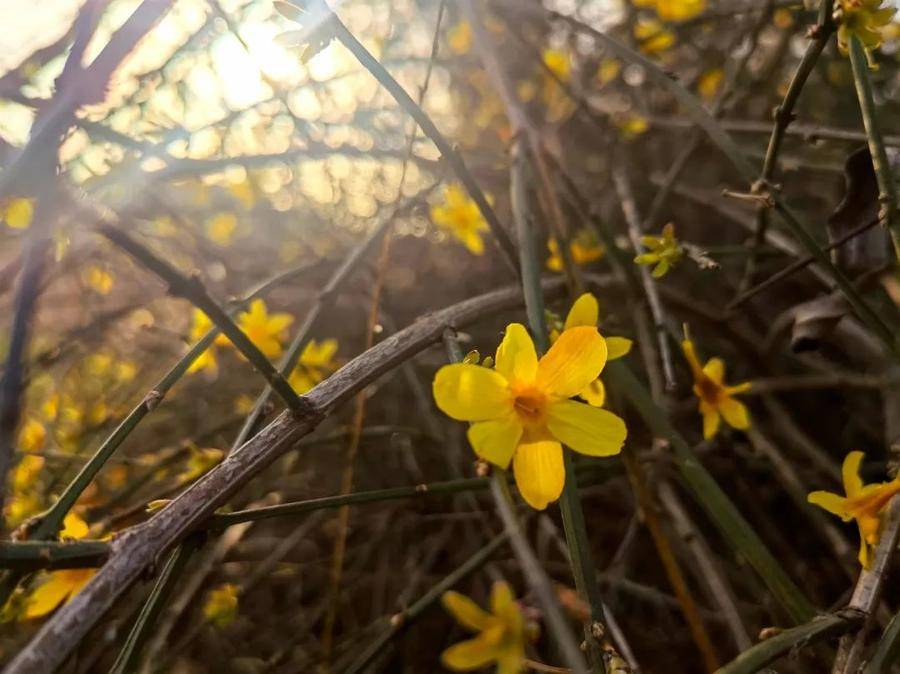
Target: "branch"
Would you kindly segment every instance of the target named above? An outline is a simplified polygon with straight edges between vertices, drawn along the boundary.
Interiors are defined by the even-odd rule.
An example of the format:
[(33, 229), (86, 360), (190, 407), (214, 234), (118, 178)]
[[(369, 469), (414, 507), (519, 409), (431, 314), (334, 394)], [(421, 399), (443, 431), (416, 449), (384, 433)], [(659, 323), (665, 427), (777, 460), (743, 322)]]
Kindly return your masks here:
[(107, 559), (110, 546), (107, 542), (86, 540), (74, 542), (61, 542), (27, 541), (16, 542), (0, 541), (0, 568), (11, 569), (22, 571), (32, 571), (40, 569), (66, 569), (85, 568), (101, 566)]

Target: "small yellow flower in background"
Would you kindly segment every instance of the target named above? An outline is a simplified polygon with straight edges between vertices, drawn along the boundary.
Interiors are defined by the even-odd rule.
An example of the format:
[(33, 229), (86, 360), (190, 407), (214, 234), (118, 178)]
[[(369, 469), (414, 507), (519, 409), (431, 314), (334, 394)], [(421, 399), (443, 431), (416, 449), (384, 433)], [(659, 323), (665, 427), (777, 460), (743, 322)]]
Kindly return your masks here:
[[(590, 293), (583, 293), (573, 304), (565, 320), (563, 331), (580, 326), (597, 327), (599, 322), (599, 304), (595, 296)], [(577, 395), (591, 406), (602, 407), (606, 399), (605, 387), (599, 376)], [(622, 337), (608, 335), (605, 339), (607, 347), (607, 360), (615, 360), (628, 354), (632, 347), (632, 340)], [(559, 334), (551, 334), (551, 341), (557, 341)]]
[(265, 302), (261, 299), (255, 299), (251, 303), (248, 311), (242, 312), (238, 315), (238, 324), (241, 329), (264, 355), (270, 358), (281, 356), (282, 351), (282, 342), (286, 336), (286, 330), (292, 323), (294, 319), (290, 314), (280, 312), (269, 315)]
[(468, 671), (484, 667), (496, 662), (498, 674), (516, 674), (524, 668), (526, 637), (526, 620), (508, 585), (499, 580), (492, 587), (490, 599), (490, 613), (485, 611), (469, 598), (455, 591), (444, 592), (442, 602), (445, 608), (463, 628), (477, 633), (476, 637), (451, 646), (442, 653), (441, 660), (445, 667), (457, 671)]
[(868, 569), (872, 559), (872, 553), (879, 540), (882, 515), (894, 495), (900, 493), (900, 476), (888, 483), (876, 483), (864, 485), (859, 474), (859, 468), (864, 457), (864, 452), (854, 451), (846, 455), (842, 468), (842, 477), (846, 497), (824, 491), (816, 491), (809, 494), (808, 501), (840, 517), (846, 522), (856, 519), (860, 533), (859, 561), (864, 568)]
[(673, 46), (675, 42), (675, 37), (674, 33), (667, 29), (660, 21), (654, 19), (640, 18), (635, 24), (633, 31), (634, 36), (638, 42), (640, 50), (646, 54), (653, 55), (667, 50)]
[[(199, 371), (206, 371), (212, 374), (216, 373), (218, 369), (216, 351), (216, 346), (230, 345), (230, 341), (226, 336), (219, 334), (212, 343), (188, 368), (187, 373), (193, 373)], [(202, 309), (193, 308), (189, 338), (192, 343), (196, 343), (201, 339), (214, 327), (212, 322)]]
[[(591, 263), (601, 258), (605, 253), (605, 248), (598, 242), (591, 231), (586, 229), (578, 232), (570, 243), (570, 249), (573, 261), (579, 266)], [(550, 256), (547, 261), (547, 268), (552, 271), (559, 272), (563, 270), (563, 261), (556, 238), (551, 236), (548, 240), (548, 249)]]
[(790, 9), (786, 8), (778, 8), (773, 14), (773, 24), (778, 28), (784, 30), (791, 28), (794, 24), (794, 16)]
[(702, 74), (698, 81), (697, 86), (698, 92), (702, 98), (708, 101), (713, 99), (719, 91), (724, 77), (724, 70), (721, 68), (714, 68)]
[(871, 52), (883, 43), (882, 30), (889, 25), (896, 11), (894, 7), (882, 7), (882, 0), (839, 0), (837, 15), (839, 23), (838, 34), (838, 46), (842, 53), (847, 54), (851, 36), (856, 37), (864, 48), (869, 65), (873, 69), (877, 67)]
[(706, 5), (706, 0), (656, 0), (656, 10), (660, 19), (664, 21), (683, 21), (695, 17), (705, 9)]
[(600, 63), (597, 70), (596, 77), (600, 84), (604, 85), (615, 79), (621, 71), (621, 64), (618, 60), (611, 58), (604, 58)]
[(571, 80), (571, 73), (572, 69), (570, 56), (567, 52), (556, 49), (544, 49), (542, 56), (542, 60), (549, 70), (561, 81), (567, 83)]
[(655, 266), (652, 273), (653, 278), (659, 278), (663, 276), (679, 261), (683, 254), (683, 250), (675, 237), (675, 232), (673, 223), (668, 223), (663, 229), (661, 236), (641, 236), (641, 243), (648, 251), (635, 257), (634, 262), (640, 265)]
[(611, 456), (620, 452), (627, 433), (623, 420), (608, 411), (569, 399), (580, 394), (598, 377), (608, 359), (606, 342), (595, 327), (575, 327), (564, 331), (545, 355), (538, 360), (533, 342), (523, 325), (514, 323), (507, 326), (505, 335), (496, 353), (494, 370), (476, 364), (459, 363), (443, 366), (433, 380), (433, 394), (438, 408), (453, 419), (472, 422), (467, 435), (476, 455), (505, 470), (512, 461), (516, 484), (525, 501), (540, 511), (559, 497), (565, 481), (562, 442), (581, 454), (592, 456)]
[(447, 41), (451, 51), (457, 54), (464, 54), (470, 51), (473, 39), (472, 30), (470, 24), (466, 21), (461, 21), (449, 30), (447, 34)]
[(24, 229), (29, 227), (33, 219), (34, 211), (34, 199), (21, 197), (13, 197), (0, 202), (0, 220), (5, 221), (8, 227), (15, 229)]
[(45, 459), (41, 456), (29, 454), (22, 457), (16, 466), (12, 473), (12, 486), (14, 494), (20, 495), (33, 487), (45, 463)]
[(572, 80), (572, 62), (570, 52), (556, 49), (545, 49), (542, 55), (542, 59), (547, 68), (553, 75), (541, 70), (541, 99), (547, 110), (547, 117), (549, 122), (557, 122), (566, 118), (573, 113), (577, 105), (560, 86), (560, 82), (567, 84)]
[(246, 416), (253, 410), (255, 402), (252, 397), (246, 394), (240, 394), (234, 403), (234, 411), (238, 414)]
[(221, 246), (227, 246), (231, 243), (237, 224), (237, 219), (234, 213), (228, 212), (222, 212), (213, 216), (206, 221), (205, 230), (208, 238), (212, 241)]
[(21, 451), (26, 452), (37, 452), (42, 448), (46, 440), (46, 427), (34, 418), (28, 418), (21, 428), (18, 435), (18, 446)]
[(229, 182), (227, 188), (230, 194), (238, 200), (245, 209), (249, 210), (255, 205), (257, 198), (252, 182), (248, 179), (236, 182)]
[(238, 588), (234, 584), (224, 583), (209, 592), (203, 610), (205, 618), (219, 628), (224, 628), (234, 621), (238, 612)]
[(647, 131), (649, 127), (649, 123), (647, 119), (641, 115), (633, 113), (614, 117), (614, 122), (624, 140), (629, 141), (633, 140)]
[(185, 470), (180, 473), (177, 478), (180, 483), (185, 483), (190, 482), (202, 476), (221, 461), (225, 455), (225, 451), (214, 448), (197, 448), (191, 445), (189, 448), (190, 455)]
[(290, 384), (299, 395), (307, 392), (324, 379), (326, 375), (337, 369), (338, 365), (334, 358), (338, 348), (338, 341), (334, 339), (327, 339), (319, 343), (312, 338), (305, 346), (296, 367), (288, 379)]
[(93, 290), (101, 295), (108, 295), (114, 284), (114, 276), (109, 272), (96, 265), (91, 265), (84, 270), (82, 277), (85, 283)]
[(481, 234), (489, 229), (487, 223), (476, 203), (468, 195), (464, 188), (458, 184), (446, 185), (443, 194), (443, 204), (431, 206), (430, 212), (432, 220), (441, 228), (464, 244), (469, 251), (477, 256), (484, 253), (484, 244)]
[[(92, 568), (85, 569), (68, 569), (55, 571), (45, 574), (46, 578), (28, 597), (24, 615), (25, 619), (32, 619), (44, 616), (56, 609), (60, 604), (70, 601), (87, 583), (97, 571)], [(59, 536), (61, 540), (76, 539), (81, 539), (87, 536), (89, 528), (82, 518), (74, 513), (69, 513), (64, 520), (64, 527)]]
[(704, 366), (700, 365), (693, 342), (686, 338), (682, 343), (682, 349), (691, 369), (694, 380), (693, 390), (699, 401), (699, 410), (703, 417), (703, 435), (707, 441), (716, 435), (722, 417), (732, 427), (739, 430), (744, 430), (750, 427), (749, 412), (744, 404), (736, 400), (732, 396), (749, 391), (751, 384), (747, 382), (732, 386), (724, 384), (725, 364), (720, 358), (711, 358)]

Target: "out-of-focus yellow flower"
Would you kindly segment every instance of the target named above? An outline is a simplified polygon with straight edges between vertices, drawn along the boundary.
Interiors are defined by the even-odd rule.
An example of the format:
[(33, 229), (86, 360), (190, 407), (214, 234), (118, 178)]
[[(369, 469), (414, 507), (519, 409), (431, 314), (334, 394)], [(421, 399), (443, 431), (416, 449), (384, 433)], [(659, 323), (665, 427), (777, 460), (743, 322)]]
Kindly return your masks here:
[(790, 28), (794, 25), (794, 16), (790, 9), (786, 8), (778, 8), (773, 14), (773, 22), (776, 27), (783, 30)]
[(13, 471), (12, 476), (12, 486), (14, 494), (18, 495), (22, 494), (33, 487), (45, 463), (45, 459), (41, 456), (29, 454), (22, 457)]
[(547, 111), (547, 118), (549, 122), (558, 122), (570, 116), (576, 107), (575, 103), (560, 86), (560, 82), (567, 84), (572, 80), (572, 63), (571, 54), (567, 51), (555, 49), (545, 49), (542, 55), (542, 59), (550, 73), (542, 70), (541, 77), (541, 99)]
[(265, 303), (262, 299), (254, 299), (251, 303), (248, 311), (242, 312), (238, 315), (238, 324), (241, 329), (263, 354), (270, 358), (279, 357), (282, 352), (282, 342), (286, 336), (286, 330), (292, 323), (294, 319), (291, 315), (283, 312), (269, 314)]
[(450, 184), (445, 187), (443, 194), (443, 203), (431, 207), (430, 212), (432, 220), (441, 228), (464, 244), (469, 251), (477, 256), (484, 253), (484, 244), (481, 234), (489, 229), (487, 223), (476, 203), (468, 195), (464, 188), (458, 184)]
[(328, 374), (337, 369), (338, 365), (334, 358), (338, 348), (338, 341), (334, 339), (327, 339), (318, 344), (314, 338), (306, 344), (296, 367), (290, 376), (288, 381), (297, 393), (302, 395), (310, 390)]
[(598, 377), (607, 359), (607, 345), (595, 327), (575, 327), (564, 331), (545, 355), (538, 360), (532, 339), (522, 324), (507, 325), (505, 336), (496, 353), (494, 369), (474, 364), (460, 363), (444, 366), (437, 372), (433, 382), (433, 394), (438, 408), (453, 419), (472, 422), (467, 436), (475, 452), (481, 458), (505, 470), (512, 461), (517, 486), (525, 501), (540, 511), (559, 497), (565, 481), (562, 442), (580, 453), (592, 456), (610, 456), (620, 452), (627, 433), (624, 422), (613, 413), (569, 399), (579, 394)]
[[(583, 293), (573, 304), (567, 315), (564, 325), (563, 330), (581, 326), (597, 327), (599, 322), (599, 304), (595, 296), (590, 293)], [(593, 407), (602, 407), (606, 399), (605, 387), (599, 376), (577, 395)], [(616, 336), (605, 336), (607, 351), (607, 360), (615, 360), (628, 354), (632, 347), (632, 339)], [(555, 341), (560, 333), (551, 333), (551, 340)]]
[[(70, 569), (55, 571), (45, 574), (45, 580), (28, 597), (24, 615), (26, 619), (38, 618), (48, 614), (54, 610), (61, 604), (69, 601), (83, 588), (96, 572), (92, 567), (87, 569)], [(60, 540), (75, 539), (81, 539), (88, 535), (89, 528), (82, 518), (74, 513), (68, 513), (64, 520), (64, 527), (60, 534)]]
[(697, 84), (698, 92), (702, 98), (708, 101), (713, 99), (719, 91), (724, 77), (724, 70), (721, 68), (714, 68), (702, 74)]
[(683, 21), (694, 17), (701, 13), (706, 7), (706, 0), (656, 0), (656, 10), (660, 19), (664, 21)]
[[(572, 258), (576, 265), (581, 266), (588, 264), (602, 258), (605, 253), (605, 249), (597, 240), (591, 231), (586, 229), (578, 232), (569, 244)], [(555, 237), (549, 237), (548, 242), (548, 249), (550, 256), (547, 261), (547, 268), (552, 271), (559, 272), (563, 270), (564, 266), (558, 243)]]
[(448, 31), (447, 36), (447, 41), (450, 48), (455, 54), (464, 54), (470, 51), (473, 39), (472, 29), (470, 24), (466, 21), (461, 21)]
[(82, 277), (85, 283), (93, 290), (101, 295), (108, 295), (114, 284), (114, 276), (109, 272), (96, 265), (90, 265), (83, 272)]
[(180, 483), (186, 483), (195, 480), (203, 475), (220, 462), (225, 457), (225, 451), (214, 448), (198, 448), (190, 445), (189, 449), (190, 455), (185, 470), (180, 473), (177, 478)]
[[(216, 373), (218, 368), (217, 361), (216, 346), (230, 345), (230, 341), (225, 335), (219, 334), (212, 343), (190, 366), (186, 372), (190, 373), (201, 371), (206, 371), (212, 374)], [(212, 322), (202, 309), (193, 308), (189, 338), (192, 343), (196, 343), (206, 335), (213, 326)]]
[(46, 427), (34, 418), (29, 417), (22, 426), (18, 435), (18, 446), (21, 451), (28, 452), (37, 452), (42, 448), (46, 440)]
[(247, 416), (253, 409), (255, 404), (253, 398), (246, 394), (242, 394), (235, 400), (234, 409), (237, 414)]
[(649, 127), (649, 123), (647, 119), (641, 115), (633, 113), (616, 116), (613, 120), (619, 130), (623, 140), (630, 141), (645, 133)]
[(15, 229), (24, 229), (29, 227), (33, 219), (34, 209), (34, 199), (22, 197), (12, 197), (0, 202), (0, 220), (5, 221), (8, 227)]
[(675, 237), (674, 227), (673, 223), (668, 223), (663, 229), (661, 236), (641, 236), (641, 243), (649, 251), (638, 255), (634, 258), (634, 262), (640, 265), (654, 266), (652, 275), (655, 279), (663, 276), (679, 261), (683, 254), (683, 250)]
[(478, 633), (476, 637), (451, 646), (442, 653), (441, 660), (445, 667), (457, 671), (468, 671), (484, 667), (496, 662), (498, 674), (517, 674), (524, 668), (526, 637), (526, 624), (523, 614), (508, 585), (500, 580), (493, 584), (490, 600), (490, 613), (483, 610), (469, 598), (455, 591), (445, 592), (442, 596), (442, 604), (463, 628)]
[(882, 516), (892, 498), (900, 492), (900, 476), (890, 482), (864, 485), (859, 473), (859, 468), (864, 456), (864, 452), (854, 451), (846, 455), (842, 468), (842, 476), (846, 497), (824, 491), (816, 491), (809, 494), (808, 501), (840, 517), (846, 522), (856, 520), (860, 534), (860, 548), (858, 558), (862, 566), (868, 570), (871, 563), (873, 550), (879, 541)]
[(673, 46), (675, 42), (675, 36), (673, 32), (669, 30), (659, 21), (655, 19), (642, 18), (637, 20), (633, 29), (634, 36), (638, 42), (640, 50), (646, 54), (653, 55), (667, 50)]
[(234, 621), (238, 612), (238, 589), (236, 585), (229, 583), (225, 583), (210, 591), (203, 608), (204, 617), (217, 627), (224, 628)]
[(882, 7), (882, 0), (839, 0), (837, 16), (839, 21), (838, 36), (838, 46), (842, 53), (848, 53), (850, 38), (855, 37), (859, 40), (866, 54), (867, 59), (871, 68), (877, 67), (871, 52), (883, 43), (882, 31), (891, 21), (896, 11), (895, 7)]
[(615, 79), (621, 71), (621, 64), (617, 59), (609, 58), (604, 58), (600, 63), (597, 70), (596, 77), (600, 84), (604, 85)]
[(694, 379), (693, 390), (699, 401), (699, 410), (703, 418), (703, 436), (708, 440), (716, 436), (722, 417), (732, 427), (739, 430), (744, 430), (750, 427), (750, 417), (746, 406), (733, 397), (749, 390), (751, 385), (748, 381), (731, 387), (724, 382), (725, 368), (724, 362), (718, 358), (711, 358), (705, 365), (701, 366), (692, 340), (686, 339), (682, 343), (682, 350), (689, 365)]
[(257, 198), (254, 188), (250, 180), (248, 179), (238, 182), (229, 182), (227, 188), (231, 195), (235, 197), (242, 205), (245, 209), (249, 210), (255, 205)]
[(208, 219), (205, 226), (207, 237), (212, 241), (221, 246), (227, 246), (231, 243), (237, 224), (237, 219), (234, 213), (225, 211), (217, 214)]

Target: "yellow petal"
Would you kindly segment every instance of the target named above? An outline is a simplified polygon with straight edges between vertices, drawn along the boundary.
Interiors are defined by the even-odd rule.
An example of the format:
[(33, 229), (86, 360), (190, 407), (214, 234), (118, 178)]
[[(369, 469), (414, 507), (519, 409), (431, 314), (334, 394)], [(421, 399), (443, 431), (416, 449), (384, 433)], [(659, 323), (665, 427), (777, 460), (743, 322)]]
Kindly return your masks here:
[(575, 401), (564, 400), (551, 404), (548, 410), (548, 429), (560, 441), (580, 453), (592, 456), (610, 456), (619, 453), (627, 435), (625, 423), (621, 418), (606, 410)]
[(459, 671), (468, 671), (478, 669), (486, 665), (495, 659), (499, 653), (498, 647), (484, 638), (478, 637), (476, 638), (461, 642), (450, 647), (443, 652), (441, 658), (442, 662), (447, 668)]
[(718, 358), (711, 358), (702, 369), (703, 373), (716, 384), (721, 385), (724, 378), (725, 369), (724, 362)]
[(604, 340), (595, 327), (574, 327), (563, 332), (547, 353), (541, 359), (538, 365), (537, 382), (549, 394), (564, 397), (576, 396), (598, 377), (604, 366), (607, 358), (607, 348)]
[(523, 670), (524, 648), (524, 643), (520, 647), (515, 649), (511, 648), (507, 650), (498, 658), (496, 674), (520, 674)]
[(719, 412), (728, 424), (735, 429), (742, 430), (749, 428), (750, 424), (750, 420), (748, 410), (744, 404), (730, 397), (724, 397), (719, 404)]
[(31, 619), (43, 616), (51, 612), (69, 596), (71, 587), (66, 578), (61, 572), (52, 572), (46, 582), (41, 585), (29, 596), (25, 614), (26, 618)]
[(5, 217), (8, 227), (16, 229), (24, 229), (29, 227), (32, 221), (34, 211), (33, 200), (28, 198), (12, 198), (7, 205)]
[(697, 380), (701, 378), (703, 371), (696, 353), (695, 346), (691, 340), (682, 340), (682, 350), (691, 369), (694, 379)]
[(601, 379), (598, 378), (591, 383), (588, 387), (578, 395), (590, 405), (596, 407), (601, 407), (604, 405), (606, 396), (605, 387)]
[(720, 414), (714, 409), (709, 409), (703, 413), (703, 431), (704, 439), (709, 440), (715, 436), (718, 430), (720, 423)]
[(633, 345), (632, 340), (622, 337), (615, 336), (605, 337), (608, 352), (607, 359), (611, 360), (617, 359), (626, 355), (629, 353)]
[(856, 496), (863, 488), (863, 482), (859, 474), (859, 469), (865, 453), (858, 451), (851, 451), (845, 458), (842, 467), (842, 476), (845, 492), (848, 497)]
[(513, 468), (517, 487), (524, 500), (535, 509), (544, 510), (550, 502), (558, 500), (564, 486), (565, 472), (561, 445), (554, 441), (539, 441), (537, 442), (521, 444), (515, 454), (513, 461)]
[(506, 379), (496, 371), (480, 366), (468, 364), (453, 364), (442, 367), (435, 376), (433, 384), (433, 395), (438, 408), (452, 418), (464, 421), (480, 421), (505, 417), (513, 408)]
[(490, 617), (487, 613), (480, 608), (476, 603), (466, 596), (454, 591), (449, 591), (442, 594), (441, 601), (445, 608), (454, 618), (459, 624), (468, 629), (476, 632), (484, 630), (488, 625)]
[(63, 539), (80, 539), (88, 535), (89, 528), (87, 524), (81, 517), (71, 511), (64, 517), (64, 525), (59, 537)]
[(503, 419), (483, 421), (474, 424), (469, 428), (467, 436), (475, 452), (480, 458), (504, 469), (508, 467), (523, 432), (523, 427), (517, 416), (512, 414)]
[(808, 502), (818, 506), (840, 517), (845, 521), (850, 521), (852, 517), (847, 508), (847, 501), (845, 498), (833, 493), (824, 491), (816, 491), (808, 494)]
[(506, 582), (498, 581), (493, 584), (490, 597), (491, 611), (494, 615), (499, 616), (503, 614), (514, 602), (514, 596), (510, 587)]
[(596, 327), (599, 319), (599, 306), (596, 298), (590, 293), (584, 293), (574, 302), (566, 318), (564, 329), (582, 326)]
[(496, 352), (495, 363), (495, 370), (509, 381), (520, 381), (529, 382), (534, 380), (537, 370), (538, 362), (533, 341), (524, 326), (518, 323), (512, 323), (507, 326), (504, 337)]

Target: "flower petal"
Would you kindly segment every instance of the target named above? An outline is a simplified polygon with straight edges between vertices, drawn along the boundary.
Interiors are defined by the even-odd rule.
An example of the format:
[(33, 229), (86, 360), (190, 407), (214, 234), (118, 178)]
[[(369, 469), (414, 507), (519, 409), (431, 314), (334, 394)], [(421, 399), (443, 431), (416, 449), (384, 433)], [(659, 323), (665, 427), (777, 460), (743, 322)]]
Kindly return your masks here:
[(746, 406), (742, 403), (729, 396), (724, 396), (719, 403), (719, 412), (728, 424), (735, 429), (742, 430), (749, 428), (750, 424), (750, 420), (749, 413)]
[(705, 441), (713, 438), (716, 434), (720, 425), (720, 416), (718, 411), (714, 407), (703, 411), (703, 433)]
[(536, 380), (549, 394), (567, 398), (577, 395), (599, 376), (607, 360), (607, 348), (604, 340), (595, 327), (582, 326), (565, 330), (539, 362)]
[(490, 597), (491, 611), (495, 616), (501, 616), (515, 601), (514, 596), (510, 587), (506, 582), (498, 581), (493, 584)]
[(473, 424), (467, 432), (467, 437), (475, 452), (480, 458), (493, 464), (505, 470), (509, 465), (523, 432), (523, 425), (514, 414), (510, 414), (506, 418), (483, 421)]
[(495, 370), (505, 377), (508, 381), (533, 381), (537, 372), (538, 362), (533, 341), (524, 326), (518, 323), (512, 323), (507, 326), (504, 337), (496, 352), (495, 361)]
[(601, 379), (599, 378), (592, 382), (589, 386), (580, 393), (579, 396), (581, 398), (590, 405), (596, 407), (601, 407), (604, 405), (606, 396), (605, 387)]
[(80, 516), (75, 513), (71, 512), (65, 516), (63, 523), (63, 528), (59, 534), (61, 539), (80, 539), (86, 537), (89, 531), (89, 526)]
[(29, 619), (41, 617), (51, 612), (68, 597), (72, 589), (65, 576), (59, 572), (53, 572), (48, 579), (30, 594), (25, 611), (25, 617)]
[(721, 385), (723, 381), (725, 372), (725, 366), (723, 361), (719, 358), (710, 358), (702, 370), (705, 375), (716, 384)]
[(441, 598), (442, 604), (458, 623), (467, 629), (477, 632), (484, 630), (488, 625), (490, 618), (489, 614), (480, 608), (474, 601), (462, 594), (454, 591), (446, 591)]
[(558, 499), (564, 486), (565, 472), (561, 445), (555, 441), (539, 441), (531, 443), (521, 444), (515, 454), (513, 461), (513, 468), (517, 487), (524, 500), (535, 509), (544, 510), (549, 503)]
[(833, 493), (824, 491), (814, 491), (808, 495), (808, 502), (824, 509), (831, 513), (840, 517), (845, 521), (850, 521), (853, 515), (848, 511), (847, 502), (845, 498)]
[(450, 647), (443, 652), (441, 658), (442, 662), (447, 668), (459, 671), (468, 671), (478, 669), (493, 661), (498, 655), (498, 646), (481, 637), (476, 638), (461, 642)]
[(548, 429), (560, 441), (580, 453), (592, 456), (610, 456), (619, 453), (627, 435), (627, 431), (624, 421), (616, 415), (606, 410), (575, 401), (564, 400), (551, 404), (548, 410)]
[(682, 340), (682, 350), (692, 372), (692, 374), (695, 380), (699, 380), (702, 376), (703, 370), (699, 362), (694, 344), (691, 340)]
[(599, 307), (598, 302), (594, 295), (590, 293), (584, 293), (574, 302), (566, 318), (564, 329), (568, 329), (581, 326), (596, 327), (599, 319)]
[(605, 338), (608, 353), (607, 358), (608, 360), (612, 360), (620, 358), (628, 354), (632, 348), (633, 342), (631, 339), (617, 336), (610, 336)]
[(851, 451), (845, 458), (842, 467), (842, 476), (845, 492), (848, 497), (856, 496), (863, 488), (863, 482), (859, 474), (859, 469), (865, 454), (860, 451)]
[(465, 421), (479, 421), (504, 417), (513, 409), (506, 379), (496, 371), (481, 366), (460, 363), (444, 366), (438, 371), (433, 382), (433, 395), (438, 408), (452, 418)]

